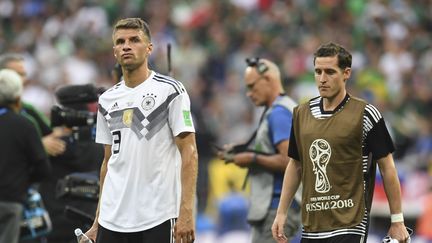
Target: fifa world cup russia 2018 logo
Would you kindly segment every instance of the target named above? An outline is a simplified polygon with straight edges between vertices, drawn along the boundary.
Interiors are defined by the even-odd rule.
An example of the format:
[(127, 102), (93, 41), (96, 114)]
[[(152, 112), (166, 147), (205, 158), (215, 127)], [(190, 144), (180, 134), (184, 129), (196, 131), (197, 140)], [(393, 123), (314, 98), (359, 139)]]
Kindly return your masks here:
[(322, 139), (316, 139), (311, 145), (309, 151), (309, 155), (311, 160), (313, 164), (313, 169), (315, 176), (315, 191), (319, 193), (325, 193), (329, 191), (331, 187), (326, 171), (326, 168), (330, 160), (331, 154), (331, 148), (329, 144), (326, 140)]

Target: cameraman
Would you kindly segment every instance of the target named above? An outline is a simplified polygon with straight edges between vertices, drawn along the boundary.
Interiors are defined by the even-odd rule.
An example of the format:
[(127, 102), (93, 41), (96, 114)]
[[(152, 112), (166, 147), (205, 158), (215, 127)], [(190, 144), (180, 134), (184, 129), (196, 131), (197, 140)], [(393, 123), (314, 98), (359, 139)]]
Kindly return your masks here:
[(31, 122), (19, 114), (21, 107), (22, 81), (20, 77), (15, 71), (4, 69), (0, 71), (0, 135), (2, 138), (0, 141), (0, 242), (14, 243), (18, 242), (23, 209), (23, 203), (25, 199), (27, 190), (32, 182), (40, 181), (50, 175), (51, 168), (36, 129)]
[(48, 236), (48, 243), (66, 243), (77, 242), (73, 232), (76, 227), (85, 228), (85, 219), (74, 217), (65, 213), (66, 206), (76, 209), (88, 215), (93, 216), (97, 205), (97, 199), (86, 198), (68, 195), (63, 196), (57, 194), (58, 190), (58, 182), (67, 176), (75, 173), (79, 173), (85, 176), (94, 173), (96, 180), (103, 156), (103, 149), (102, 145), (94, 143), (93, 132), (95, 125), (96, 103), (98, 96), (98, 90), (94, 86), (90, 85), (72, 85), (64, 86), (57, 90), (55, 94), (57, 100), (61, 107), (54, 106), (51, 113), (51, 124), (58, 129), (68, 131), (67, 135), (62, 137), (66, 144), (66, 149), (64, 153), (56, 157), (51, 158), (54, 174), (51, 180), (45, 182), (40, 185), (40, 192), (44, 199), (45, 206), (49, 213), (53, 224), (53, 230)]

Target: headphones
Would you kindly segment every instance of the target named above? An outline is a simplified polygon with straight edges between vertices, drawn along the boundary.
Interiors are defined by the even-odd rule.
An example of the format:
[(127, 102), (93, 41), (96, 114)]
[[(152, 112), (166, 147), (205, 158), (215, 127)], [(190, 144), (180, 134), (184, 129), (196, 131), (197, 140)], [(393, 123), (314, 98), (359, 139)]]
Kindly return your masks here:
[(269, 70), (269, 68), (264, 62), (260, 62), (260, 58), (258, 57), (255, 57), (251, 58), (246, 58), (246, 62), (249, 67), (255, 67), (257, 71), (260, 75), (262, 75)]

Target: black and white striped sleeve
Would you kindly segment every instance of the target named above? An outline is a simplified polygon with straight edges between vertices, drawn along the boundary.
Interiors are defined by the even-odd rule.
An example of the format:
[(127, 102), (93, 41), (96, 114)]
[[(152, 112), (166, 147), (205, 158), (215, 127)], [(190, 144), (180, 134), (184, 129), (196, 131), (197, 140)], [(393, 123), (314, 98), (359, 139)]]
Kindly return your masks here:
[(384, 157), (391, 153), (395, 150), (393, 142), (387, 128), (384, 120), (381, 114), (377, 108), (370, 104), (366, 104), (365, 111), (363, 117), (363, 134), (365, 141), (365, 145), (367, 150), (372, 153), (374, 161)]

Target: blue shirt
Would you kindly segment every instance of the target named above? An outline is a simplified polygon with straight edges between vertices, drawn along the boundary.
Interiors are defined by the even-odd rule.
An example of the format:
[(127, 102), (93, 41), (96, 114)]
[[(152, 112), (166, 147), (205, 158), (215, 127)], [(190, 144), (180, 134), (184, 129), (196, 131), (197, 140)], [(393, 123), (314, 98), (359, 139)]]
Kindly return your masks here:
[[(292, 112), (280, 105), (275, 105), (267, 118), (269, 126), (269, 136), (271, 141), (273, 145), (276, 150), (277, 145), (284, 140), (289, 141), (292, 123)], [(273, 198), (270, 207), (273, 208), (277, 208), (278, 206), (282, 188), (283, 180), (284, 173), (275, 173), (274, 178), (274, 185)]]

